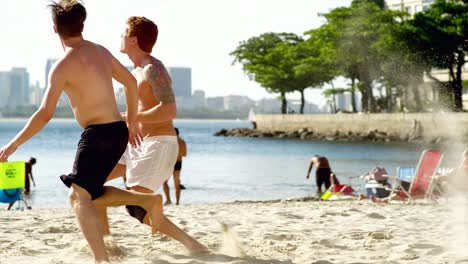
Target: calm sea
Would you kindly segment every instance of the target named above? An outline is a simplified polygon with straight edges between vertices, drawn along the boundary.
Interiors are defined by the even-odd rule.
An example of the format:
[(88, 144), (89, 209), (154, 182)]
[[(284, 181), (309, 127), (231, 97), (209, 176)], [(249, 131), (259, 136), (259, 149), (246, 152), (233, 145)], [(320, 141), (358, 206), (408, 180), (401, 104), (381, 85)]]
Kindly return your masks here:
[[(182, 203), (202, 203), (225, 202), (240, 200), (263, 200), (304, 197), (315, 194), (315, 180), (306, 180), (305, 176), (310, 158), (315, 154), (325, 155), (329, 158), (333, 169), (344, 183), (350, 183), (363, 191), (362, 182), (349, 178), (364, 174), (375, 166), (384, 166), (390, 174), (395, 172), (397, 166), (406, 165), (416, 165), (424, 146), (404, 144), (342, 143), (276, 139), (236, 138), (214, 137), (214, 133), (223, 128), (250, 127), (248, 122), (208, 120), (176, 120), (175, 124), (188, 145), (188, 156), (184, 160), (181, 180), (187, 189), (182, 192)], [(71, 172), (76, 146), (82, 130), (74, 120), (54, 120), (32, 139), (23, 145), (9, 160), (26, 160), (32, 155), (38, 161), (33, 170), (37, 186), (32, 188), (31, 201), (33, 208), (61, 208), (68, 207), (67, 198), (68, 190), (59, 179), (59, 175)], [(24, 126), (27, 120), (0, 120), (0, 145), (4, 144)], [(117, 179), (109, 184), (122, 186), (121, 180)]]

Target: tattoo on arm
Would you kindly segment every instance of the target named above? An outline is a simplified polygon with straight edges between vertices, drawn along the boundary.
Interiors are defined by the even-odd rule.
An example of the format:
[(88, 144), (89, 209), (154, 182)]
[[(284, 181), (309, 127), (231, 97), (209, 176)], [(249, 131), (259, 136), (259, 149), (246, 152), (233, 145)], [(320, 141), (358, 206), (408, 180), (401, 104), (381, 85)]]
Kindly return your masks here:
[(147, 77), (149, 82), (152, 87), (153, 93), (157, 100), (163, 103), (175, 103), (175, 97), (172, 88), (172, 82), (170, 77), (168, 73), (162, 64), (161, 65), (152, 65), (148, 68)]

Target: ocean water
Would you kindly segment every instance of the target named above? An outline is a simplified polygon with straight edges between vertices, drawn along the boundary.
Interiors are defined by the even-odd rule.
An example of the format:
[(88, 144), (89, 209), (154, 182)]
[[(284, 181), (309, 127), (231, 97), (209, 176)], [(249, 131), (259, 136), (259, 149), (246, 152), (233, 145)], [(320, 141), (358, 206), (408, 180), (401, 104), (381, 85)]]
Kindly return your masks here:
[[(262, 200), (296, 198), (314, 195), (316, 190), (315, 186), (314, 173), (308, 181), (305, 177), (309, 160), (315, 154), (327, 156), (335, 173), (343, 183), (349, 183), (359, 190), (363, 191), (363, 182), (354, 178), (365, 173), (376, 166), (384, 166), (390, 174), (394, 174), (397, 166), (408, 165), (416, 165), (424, 146), (408, 144), (383, 143), (354, 143), (307, 141), (283, 139), (216, 137), (212, 134), (223, 128), (250, 127), (250, 123), (242, 121), (196, 120), (176, 120), (175, 125), (179, 128), (182, 138), (186, 140), (188, 148), (188, 156), (184, 159), (181, 180), (187, 189), (182, 192), (181, 203), (204, 203), (227, 202), (242, 200)], [(27, 160), (31, 155), (37, 159), (37, 163), (32, 169), (37, 186), (32, 188), (30, 202), (34, 208), (68, 208), (68, 190), (59, 179), (59, 175), (71, 172), (77, 143), (82, 130), (74, 120), (53, 120), (36, 136), (17, 150), (10, 160)], [(0, 120), (0, 145), (7, 143), (25, 124), (27, 120)], [(122, 186), (122, 180), (118, 179), (108, 184)], [(171, 179), (172, 200), (175, 200)]]

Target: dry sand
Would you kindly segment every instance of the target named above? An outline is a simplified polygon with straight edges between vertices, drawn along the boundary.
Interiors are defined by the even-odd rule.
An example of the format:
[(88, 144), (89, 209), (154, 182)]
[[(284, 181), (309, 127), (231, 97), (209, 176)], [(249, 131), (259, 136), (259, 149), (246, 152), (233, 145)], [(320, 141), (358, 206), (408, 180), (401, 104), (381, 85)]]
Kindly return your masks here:
[[(443, 204), (401, 204), (379, 205), (364, 201), (317, 202), (309, 201), (283, 201), (277, 202), (168, 206), (165, 213), (178, 225), (212, 249), (213, 253), (209, 255), (190, 255), (181, 244), (162, 235), (151, 235), (149, 228), (126, 215), (123, 208), (116, 208), (109, 211), (112, 236), (107, 242), (112, 261), (116, 263), (236, 263), (315, 263), (319, 264), (350, 263), (468, 263), (468, 247), (460, 247), (466, 234), (454, 236), (455, 232), (466, 232), (467, 217), (459, 212), (454, 213), (452, 208), (460, 208)], [(0, 211), (0, 263), (93, 263), (92, 256), (76, 224), (71, 209), (34, 209), (26, 211)], [(222, 223), (230, 227), (224, 233)]]

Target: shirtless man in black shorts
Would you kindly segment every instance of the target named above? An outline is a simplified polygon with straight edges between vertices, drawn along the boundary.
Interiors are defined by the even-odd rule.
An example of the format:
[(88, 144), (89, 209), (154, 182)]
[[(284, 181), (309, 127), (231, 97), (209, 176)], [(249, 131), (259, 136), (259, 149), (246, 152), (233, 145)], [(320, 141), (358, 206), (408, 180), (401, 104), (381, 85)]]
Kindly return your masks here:
[(327, 190), (331, 185), (330, 176), (332, 172), (330, 166), (328, 159), (324, 156), (314, 155), (311, 160), (310, 163), (307, 174), (306, 175), (306, 179), (309, 179), (311, 170), (315, 165), (316, 169), (316, 179), (317, 191), (320, 195), (322, 192), (322, 185), (325, 185), (325, 190)]
[[(6, 161), (18, 148), (41, 130), (53, 117), (59, 97), (63, 90), (67, 95), (76, 120), (84, 130), (79, 141), (72, 173), (60, 176), (65, 185), (70, 188), (70, 203), (75, 212), (81, 230), (93, 253), (96, 263), (109, 262), (103, 239), (103, 231), (99, 221), (96, 205), (103, 203), (113, 206), (124, 205), (137, 205), (143, 207), (148, 213), (154, 233), (159, 231), (162, 214), (162, 196), (157, 194), (132, 192), (108, 186), (103, 186), (108, 176), (116, 165), (126, 148), (128, 142), (136, 146), (140, 144), (141, 138), (136, 120), (138, 103), (137, 84), (136, 80), (128, 70), (112, 56), (108, 50), (97, 44), (83, 39), (82, 33), (86, 16), (86, 9), (78, 0), (61, 0), (50, 5), (55, 32), (58, 34), (65, 52), (63, 57), (52, 67), (49, 77), (49, 83), (40, 107), (31, 117), (25, 126), (13, 139), (0, 149), (0, 162)], [(113, 78), (124, 85), (127, 104), (126, 122), (122, 121), (122, 117), (117, 108), (112, 82)]]

